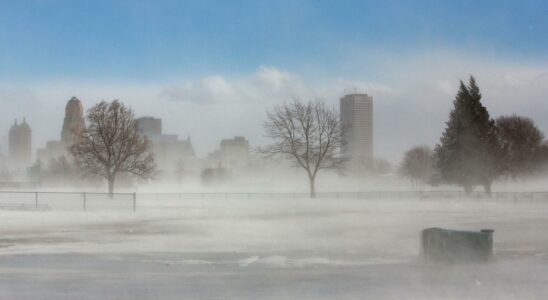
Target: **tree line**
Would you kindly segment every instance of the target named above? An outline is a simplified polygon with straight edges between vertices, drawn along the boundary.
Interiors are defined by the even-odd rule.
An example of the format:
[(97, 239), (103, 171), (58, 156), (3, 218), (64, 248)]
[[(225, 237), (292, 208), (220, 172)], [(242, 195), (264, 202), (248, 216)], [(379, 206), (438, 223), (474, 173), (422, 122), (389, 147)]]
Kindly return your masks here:
[[(503, 175), (514, 179), (540, 172), (548, 165), (548, 143), (544, 141), (544, 135), (530, 118), (514, 115), (491, 118), (487, 109), (481, 102), (482, 96), (475, 79), (471, 76), (467, 85), (461, 82), (440, 141), (433, 149), (427, 146), (417, 146), (406, 152), (400, 167), (400, 173), (421, 188), (425, 185), (455, 184), (470, 192), (480, 185), (490, 194), (492, 182)], [(139, 133), (133, 111), (118, 100), (110, 102), (102, 101), (89, 109), (86, 116), (87, 127), (76, 136), (75, 143), (67, 149), (72, 157), (72, 163), (64, 159), (54, 160), (46, 167), (37, 164), (29, 169), (34, 174), (45, 174), (51, 177), (86, 175), (96, 181), (101, 178), (107, 182), (109, 194), (113, 193), (116, 180), (119, 175), (144, 179), (152, 178), (156, 172), (150, 141)], [(341, 149), (345, 143), (344, 134), (346, 129), (341, 124), (338, 112), (320, 99), (305, 102), (296, 98), (291, 102), (275, 106), (267, 112), (264, 128), (267, 137), (273, 141), (259, 150), (265, 157), (286, 159), (293, 162), (295, 167), (303, 169), (307, 175), (311, 198), (316, 196), (315, 182), (319, 172), (326, 169), (343, 170), (350, 158), (342, 156)]]
[(468, 85), (461, 81), (459, 89), (453, 103), (453, 107), (439, 143), (432, 149), (427, 146), (418, 146), (411, 149), (406, 152), (400, 167), (401, 174), (420, 186), (427, 184), (433, 185), (442, 184), (455, 184), (461, 187), (468, 193), (480, 185), (487, 193), (491, 193), (491, 186), (494, 180), (500, 177), (508, 177), (514, 179), (521, 178), (537, 174), (545, 170), (548, 163), (548, 144), (544, 139), (544, 134), (536, 126), (533, 120), (527, 117), (515, 115), (501, 116), (495, 119), (491, 118), (487, 109), (481, 102), (482, 95), (475, 79), (471, 75)]

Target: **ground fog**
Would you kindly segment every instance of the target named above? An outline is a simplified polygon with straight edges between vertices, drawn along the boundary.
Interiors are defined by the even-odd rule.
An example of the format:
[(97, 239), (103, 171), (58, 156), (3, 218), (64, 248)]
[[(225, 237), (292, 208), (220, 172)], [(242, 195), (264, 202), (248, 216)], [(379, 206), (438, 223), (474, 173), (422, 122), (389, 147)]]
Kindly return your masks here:
[[(425, 199), (295, 199), (278, 197), (225, 199), (221, 197), (209, 199), (205, 196), (193, 199), (179, 199), (172, 197), (141, 199), (136, 213), (130, 209), (78, 211), (74, 210), (28, 211), (0, 210), (0, 298), (35, 299), (363, 299), (539, 299), (548, 296), (548, 235), (548, 204), (541, 201), (517, 201)], [(467, 230), (494, 229), (494, 257), (491, 263), (444, 266), (424, 264), (419, 254), (419, 232), (428, 226)]]

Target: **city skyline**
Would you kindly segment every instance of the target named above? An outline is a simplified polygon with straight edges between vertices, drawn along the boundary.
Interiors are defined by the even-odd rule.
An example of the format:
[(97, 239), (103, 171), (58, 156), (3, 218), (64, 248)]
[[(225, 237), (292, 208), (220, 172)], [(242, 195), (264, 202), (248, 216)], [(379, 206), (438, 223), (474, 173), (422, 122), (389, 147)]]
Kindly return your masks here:
[[(0, 102), (3, 106), (0, 125), (2, 152), (7, 152), (7, 132), (14, 117), (26, 117), (35, 131), (35, 146), (57, 137), (65, 101), (75, 95), (85, 102), (85, 109), (102, 100), (118, 99), (133, 107), (137, 116), (152, 115), (163, 119), (166, 131), (183, 136), (192, 135), (197, 155), (204, 156), (215, 148), (217, 141), (231, 136), (244, 135), (255, 145), (265, 144), (262, 127), (266, 110), (295, 96), (307, 100), (318, 97), (337, 107), (340, 96), (354, 90), (372, 95), (376, 100), (375, 135), (383, 138), (376, 141), (375, 154), (397, 164), (405, 150), (417, 144), (433, 145), (437, 143), (460, 80), (475, 76), (482, 89), (485, 103), (494, 117), (505, 114), (515, 113), (533, 118), (541, 129), (548, 132), (547, 108), (544, 104), (548, 92), (547, 21), (543, 16), (548, 6), (543, 0), (518, 3), (507, 1), (473, 3), (463, 2), (425, 1), (414, 5), (396, 2), (352, 1), (341, 4), (305, 1), (281, 1), (276, 4), (265, 4), (242, 1), (228, 4), (156, 2), (141, 1), (129, 3), (101, 1), (86, 4), (66, 1), (36, 3), (31, 11), (18, 1), (0, 3), (0, 42), (3, 46), (0, 62)], [(397, 116), (397, 123), (387, 116)], [(413, 128), (397, 124), (414, 124)]]
[(0, 299), (249, 299), (541, 299), (548, 298), (547, 282), (548, 231), (548, 0), (230, 0), (0, 0), (0, 283)]

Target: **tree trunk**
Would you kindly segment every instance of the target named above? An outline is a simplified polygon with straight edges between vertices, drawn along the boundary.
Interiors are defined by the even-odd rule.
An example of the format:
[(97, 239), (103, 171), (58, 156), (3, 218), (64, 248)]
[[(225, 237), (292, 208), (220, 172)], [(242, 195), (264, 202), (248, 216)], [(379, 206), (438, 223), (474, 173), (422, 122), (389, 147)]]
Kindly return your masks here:
[(310, 186), (310, 197), (312, 198), (316, 198), (315, 183), (315, 178), (310, 176), (309, 178)]
[(108, 179), (108, 185), (109, 197), (112, 198), (113, 198), (114, 190), (115, 177), (113, 176), (109, 178)]

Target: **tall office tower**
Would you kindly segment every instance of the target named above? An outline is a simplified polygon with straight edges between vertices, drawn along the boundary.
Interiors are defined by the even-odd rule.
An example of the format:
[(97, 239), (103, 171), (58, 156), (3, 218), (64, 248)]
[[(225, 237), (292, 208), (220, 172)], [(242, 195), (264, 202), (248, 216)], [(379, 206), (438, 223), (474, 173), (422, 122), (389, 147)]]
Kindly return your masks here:
[(19, 126), (15, 120), (15, 124), (11, 128), (9, 132), (9, 155), (11, 162), (15, 165), (19, 167), (26, 167), (31, 161), (31, 137), (32, 133), (30, 127), (25, 120)]
[(340, 99), (340, 115), (341, 123), (346, 129), (344, 135), (345, 144), (343, 147), (343, 155), (353, 161), (357, 160), (361, 161), (373, 158), (373, 98), (365, 94), (348, 94)]
[(71, 146), (76, 142), (76, 138), (85, 128), (85, 124), (83, 112), (83, 107), (81, 102), (77, 97), (72, 97), (67, 103), (65, 110), (65, 116), (61, 136), (61, 141), (67, 146)]

